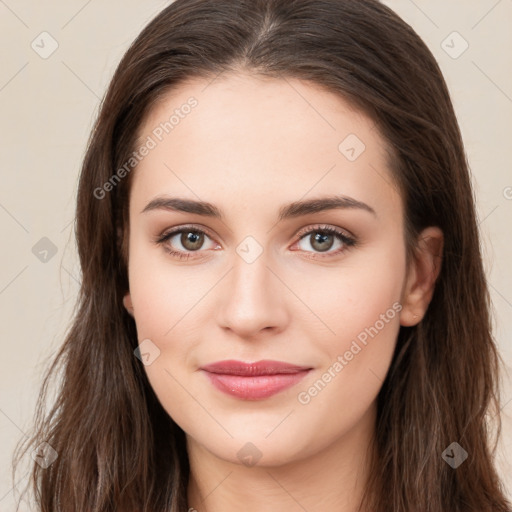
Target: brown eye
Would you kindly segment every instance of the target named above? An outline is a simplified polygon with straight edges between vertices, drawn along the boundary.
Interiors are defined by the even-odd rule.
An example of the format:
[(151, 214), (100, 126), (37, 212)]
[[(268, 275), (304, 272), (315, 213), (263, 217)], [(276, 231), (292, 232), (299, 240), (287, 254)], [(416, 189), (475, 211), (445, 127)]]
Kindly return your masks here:
[(307, 257), (314, 257), (318, 258), (335, 256), (340, 254), (357, 244), (356, 239), (350, 236), (345, 232), (330, 226), (315, 226), (299, 233), (300, 238), (298, 243), (299, 249), (310, 255)]
[[(181, 259), (188, 259), (194, 252), (199, 254), (194, 256), (196, 258), (209, 249), (216, 249), (218, 246), (207, 233), (200, 229), (185, 226), (163, 234), (156, 239), (155, 243), (163, 246), (166, 251), (174, 257)], [(209, 241), (210, 246), (207, 245)]]
[(180, 241), (183, 247), (188, 250), (193, 251), (200, 249), (204, 242), (204, 233), (196, 231), (183, 231), (181, 234)]
[(310, 235), (310, 242), (312, 247), (319, 252), (323, 252), (329, 250), (333, 246), (334, 242), (334, 236), (330, 234), (318, 232)]

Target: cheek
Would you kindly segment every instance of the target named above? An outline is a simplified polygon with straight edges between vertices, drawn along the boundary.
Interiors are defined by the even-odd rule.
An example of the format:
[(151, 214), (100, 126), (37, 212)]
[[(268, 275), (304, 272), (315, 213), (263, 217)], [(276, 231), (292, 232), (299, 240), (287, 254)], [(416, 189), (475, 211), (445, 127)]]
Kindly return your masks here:
[[(325, 324), (329, 326), (322, 335), (313, 336), (316, 349), (324, 354), (321, 375), (315, 375), (331, 386), (331, 391), (342, 396), (351, 402), (355, 397), (363, 403), (368, 401), (363, 396), (369, 397), (378, 392), (378, 388), (383, 381), (392, 358), (400, 325), (400, 312), (402, 307), (399, 301), (399, 287), (395, 287), (390, 283), (383, 283), (382, 287), (375, 286), (371, 294), (358, 294), (352, 293), (348, 296), (339, 296), (330, 305), (324, 304), (324, 309), (318, 309), (331, 314), (325, 316)], [(328, 394), (323, 397), (328, 401)], [(320, 382), (319, 391), (323, 389)]]
[(334, 403), (341, 404), (331, 413), (343, 422), (343, 415), (354, 415), (354, 418), (363, 413), (379, 392), (391, 362), (400, 326), (400, 299), (403, 280), (405, 276), (405, 257), (401, 250), (393, 250), (389, 244), (380, 251), (374, 251), (368, 259), (362, 258), (350, 268), (343, 268), (329, 280), (329, 288), (322, 290), (311, 287), (314, 293), (308, 295), (311, 309), (319, 312), (325, 329), (314, 337), (316, 348), (324, 354), (322, 367), (301, 389), (303, 395), (299, 397), (299, 403), (312, 405), (311, 410), (321, 411)]
[(198, 273), (171, 262), (163, 248), (156, 249), (135, 234), (130, 241), (129, 280), (131, 297), (135, 313), (139, 341), (145, 338), (158, 340), (159, 345), (172, 337), (175, 326), (179, 328), (183, 319), (204, 294), (206, 285), (204, 278), (199, 278)]
[(130, 273), (130, 290), (135, 313), (138, 342), (148, 339), (156, 346), (157, 356), (144, 368), (150, 384), (161, 404), (169, 415), (186, 430), (193, 429), (193, 419), (204, 413), (190, 397), (190, 386), (188, 380), (189, 363), (188, 356), (194, 344), (190, 342), (198, 337), (198, 333), (193, 331), (197, 323), (193, 321), (194, 307), (206, 292), (202, 287), (187, 280), (182, 269), (159, 263), (153, 262), (134, 251)]
[(321, 328), (324, 333), (321, 337), (324, 341), (324, 347), (331, 357), (341, 351), (348, 350), (352, 340), (359, 338), (363, 343), (369, 329), (374, 332), (374, 327), (386, 334), (390, 325), (399, 325), (400, 298), (405, 275), (405, 256), (401, 248), (394, 250), (391, 243), (370, 253), (352, 258), (334, 272), (330, 271), (328, 278), (319, 275), (302, 277), (301, 288), (307, 290), (307, 303), (322, 321)]

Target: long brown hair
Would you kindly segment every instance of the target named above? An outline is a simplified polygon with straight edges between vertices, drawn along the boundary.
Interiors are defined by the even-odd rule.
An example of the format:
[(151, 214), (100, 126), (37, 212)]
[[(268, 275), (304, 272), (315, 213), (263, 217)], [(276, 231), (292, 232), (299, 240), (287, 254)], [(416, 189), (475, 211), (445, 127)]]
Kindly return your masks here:
[[(291, 77), (313, 82), (340, 96), (370, 116), (392, 149), (390, 170), (405, 203), (405, 238), (408, 255), (413, 256), (417, 235), (426, 226), (439, 226), (446, 236), (442, 267), (430, 306), (422, 322), (415, 327), (401, 327), (392, 364), (378, 396), (375, 461), (361, 508), (380, 512), (505, 511), (511, 510), (492, 461), (500, 431), (498, 370), (501, 362), (491, 333), (490, 302), (481, 256), (473, 193), (463, 143), (447, 87), (434, 57), (412, 28), (377, 0), (176, 0), (151, 21), (126, 52), (110, 84), (89, 142), (80, 176), (75, 227), (82, 272), (82, 279), (75, 316), (63, 345), (45, 377), (38, 402), (33, 437), (18, 447), (18, 461), (26, 450), (47, 442), (59, 455), (46, 469), (34, 462), (30, 479), (41, 512), (186, 511), (189, 469), (184, 433), (161, 407), (134, 352), (138, 343), (134, 321), (124, 308), (121, 300), (128, 287), (126, 241), (130, 173), (102, 195), (93, 192), (109, 181), (131, 156), (137, 131), (152, 105), (171, 89), (191, 78), (214, 79), (219, 73), (244, 71), (276, 78)], [(455, 441), (469, 454), (467, 460), (455, 470), (443, 460), (442, 452)], [(55, 402), (46, 410), (51, 378), (61, 377)]]

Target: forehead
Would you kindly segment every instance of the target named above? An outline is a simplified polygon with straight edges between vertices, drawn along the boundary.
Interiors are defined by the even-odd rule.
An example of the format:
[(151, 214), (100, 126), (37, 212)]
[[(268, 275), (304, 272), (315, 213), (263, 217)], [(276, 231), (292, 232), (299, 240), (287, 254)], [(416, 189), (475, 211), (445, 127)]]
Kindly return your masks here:
[[(272, 78), (255, 75), (231, 73), (207, 79), (197, 78), (186, 81), (169, 91), (151, 108), (139, 130), (139, 142), (147, 134), (158, 128), (160, 124), (170, 121), (175, 136), (187, 129), (187, 125), (192, 125), (194, 133), (203, 142), (210, 141), (214, 145), (227, 134), (240, 138), (251, 136), (247, 141), (283, 143), (285, 138), (305, 136), (314, 140), (317, 146), (320, 138), (324, 139), (326, 147), (337, 149), (340, 137), (350, 129), (362, 139), (368, 139), (371, 131), (371, 140), (386, 148), (386, 141), (379, 136), (371, 119), (345, 99), (317, 84), (292, 78)], [(278, 130), (283, 137), (276, 141), (273, 137)], [(192, 97), (196, 105), (189, 109)], [(188, 117), (192, 120), (181, 122)], [(271, 130), (267, 134), (265, 128)], [(305, 149), (311, 149), (308, 144)], [(212, 131), (214, 125), (217, 129)]]
[(288, 191), (296, 199), (307, 194), (335, 193), (373, 197), (383, 202), (398, 201), (388, 165), (387, 145), (373, 121), (363, 113), (354, 108), (340, 96), (312, 83), (290, 78), (277, 79), (251, 75), (231, 74), (209, 79), (196, 79), (181, 84), (163, 97), (153, 106), (139, 130), (139, 145), (151, 139), (155, 145), (137, 166), (133, 185), (147, 195), (171, 191), (165, 189), (177, 186), (181, 191), (198, 196), (226, 193), (270, 199)]

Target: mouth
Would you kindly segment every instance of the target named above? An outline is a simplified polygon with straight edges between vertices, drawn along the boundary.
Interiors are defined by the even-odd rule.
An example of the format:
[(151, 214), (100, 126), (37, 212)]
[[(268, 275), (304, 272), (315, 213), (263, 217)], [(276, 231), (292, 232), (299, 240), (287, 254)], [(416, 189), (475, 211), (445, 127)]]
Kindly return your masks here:
[(234, 397), (245, 400), (261, 400), (270, 397), (291, 387), (296, 384), (306, 376), (312, 368), (278, 361), (261, 361), (253, 363), (246, 363), (241, 361), (227, 360), (210, 364), (200, 368), (210, 380), (211, 384), (219, 390)]

